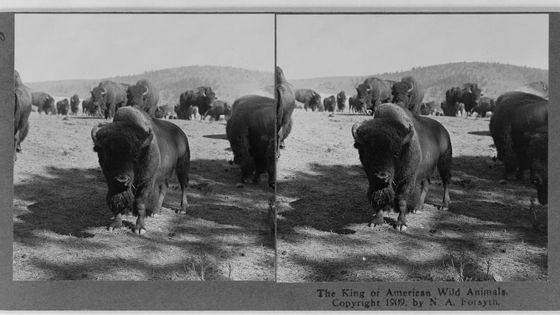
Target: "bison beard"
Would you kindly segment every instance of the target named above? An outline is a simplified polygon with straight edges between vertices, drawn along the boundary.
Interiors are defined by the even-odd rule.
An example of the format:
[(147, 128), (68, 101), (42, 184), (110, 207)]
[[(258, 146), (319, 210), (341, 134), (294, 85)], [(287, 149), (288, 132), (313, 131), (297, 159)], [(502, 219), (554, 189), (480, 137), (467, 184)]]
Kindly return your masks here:
[(392, 206), (394, 202), (395, 197), (395, 193), (394, 189), (392, 185), (388, 185), (388, 186), (383, 188), (379, 190), (374, 191), (368, 194), (369, 199), (372, 207), (374, 211), (378, 211), (386, 206)]
[(122, 192), (111, 195), (112, 194), (107, 194), (107, 203), (114, 215), (121, 214), (126, 214), (130, 213), (133, 205), (134, 195), (131, 189), (129, 189)]

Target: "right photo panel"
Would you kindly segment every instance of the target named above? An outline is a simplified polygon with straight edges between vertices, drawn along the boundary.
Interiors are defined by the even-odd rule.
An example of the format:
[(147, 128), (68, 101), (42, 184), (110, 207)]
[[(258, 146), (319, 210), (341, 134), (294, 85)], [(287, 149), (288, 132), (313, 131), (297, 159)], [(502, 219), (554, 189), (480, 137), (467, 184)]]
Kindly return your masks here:
[(294, 15), (277, 15), (277, 64), (283, 73), (283, 89), (293, 89), (296, 102), (290, 120), (282, 126), (277, 166), (277, 278), (278, 282), (403, 281), (547, 281), (548, 115), (548, 69), (549, 23), (547, 14), (408, 14)]

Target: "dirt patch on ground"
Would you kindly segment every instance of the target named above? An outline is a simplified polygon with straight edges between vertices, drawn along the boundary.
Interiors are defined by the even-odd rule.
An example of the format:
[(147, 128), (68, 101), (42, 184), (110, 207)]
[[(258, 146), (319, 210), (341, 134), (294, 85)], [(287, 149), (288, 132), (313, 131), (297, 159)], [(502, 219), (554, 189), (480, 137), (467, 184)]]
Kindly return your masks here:
[(68, 280), (73, 279), (98, 280), (274, 280), (274, 242), (269, 225), (269, 200), (273, 196), (264, 179), (262, 184), (236, 188), (240, 175), (238, 167), (227, 163), (233, 157), (225, 136), (225, 122), (193, 121), (171, 121), (182, 128), (188, 136), (191, 152), (191, 168), (188, 195), (189, 205), (187, 214), (174, 214), (180, 203), (180, 189), (174, 177), (160, 215), (146, 220), (147, 234), (136, 236), (130, 229), (136, 220), (132, 215), (124, 218), (125, 228), (110, 233), (106, 228), (112, 214), (105, 204), (106, 184), (95, 154), (90, 136), (91, 128), (104, 120), (77, 117), (47, 116), (32, 113), (30, 120), (31, 127), (29, 135), (22, 145), (23, 149), (14, 168), (14, 225), (13, 280)]
[(293, 129), (279, 160), (277, 199), (278, 205), (278, 280), (282, 282), (339, 281), (463, 281), (494, 280), (498, 281), (547, 280), (547, 208), (539, 205), (531, 207), (530, 198), (537, 193), (527, 180), (501, 183), (502, 163), (491, 160), (496, 154), (488, 129), (489, 118), (469, 119), (453, 117), (436, 117), (450, 132), (453, 148), (451, 202), (449, 211), (437, 210), (444, 195), (438, 175), (434, 173), (432, 185), (423, 210), (408, 216), (409, 228), (404, 234), (392, 228), (398, 214), (390, 213), (384, 226), (367, 226), (373, 214), (366, 200), (367, 179), (359, 161), (357, 150), (353, 148), (351, 125), (368, 117), (349, 114), (312, 113), (296, 110), (293, 116)]

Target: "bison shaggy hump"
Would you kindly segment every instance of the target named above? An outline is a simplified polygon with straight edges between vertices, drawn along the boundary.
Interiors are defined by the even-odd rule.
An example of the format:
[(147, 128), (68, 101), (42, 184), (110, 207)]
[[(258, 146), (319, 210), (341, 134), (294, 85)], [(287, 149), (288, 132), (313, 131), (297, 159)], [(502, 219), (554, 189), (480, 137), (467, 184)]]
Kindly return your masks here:
[(500, 96), (496, 102), (496, 108), (490, 120), (490, 131), (493, 139), (496, 146), (498, 159), (504, 162), (504, 178), (508, 178), (515, 170), (517, 178), (522, 178), (524, 171), (528, 169), (532, 163), (532, 160), (537, 158), (546, 162), (548, 152), (542, 149), (533, 152), (529, 156), (529, 145), (531, 138), (531, 134), (535, 133), (539, 130), (546, 130), (548, 123), (548, 100), (536, 95), (523, 92), (509, 92)]
[(374, 119), (354, 124), (352, 131), (355, 142), (354, 146), (358, 149), (360, 160), (368, 177), (369, 185), (367, 196), (369, 202), (375, 212), (373, 223), (378, 226), (384, 223), (383, 211), (392, 206), (395, 211), (399, 212), (397, 225), (402, 231), (407, 227), (406, 214), (409, 210), (421, 209), (429, 187), (431, 174), (437, 168), (442, 179), (444, 191), (443, 204), (443, 209), (447, 209), (449, 204), (449, 185), (451, 177), (452, 151), (450, 138), (446, 129), (438, 122), (427, 117), (413, 116), (411, 112), (394, 104), (381, 104), (375, 112)]
[(276, 101), (271, 98), (254, 95), (248, 95), (240, 98), (235, 101), (232, 107), (232, 113), (230, 119), (227, 121), (226, 130), (227, 137), (234, 155), (234, 163), (240, 165), (241, 171), (241, 181), (246, 183), (249, 176), (253, 175), (253, 182), (258, 183), (261, 173), (268, 172), (268, 183), (270, 187), (274, 187), (275, 183), (275, 158), (276, 154), (275, 145), (277, 132), (275, 131), (276, 107)]
[(91, 136), (94, 143), (94, 151), (98, 154), (98, 159), (108, 186), (108, 192), (106, 198), (107, 204), (115, 216), (113, 222), (109, 225), (109, 229), (121, 228), (122, 224), (121, 214), (131, 209), (138, 218), (133, 231), (139, 234), (145, 232), (145, 215), (152, 213), (156, 214), (160, 211), (168, 186), (168, 181), (175, 170), (182, 192), (181, 208), (175, 212), (186, 211), (187, 202), (186, 191), (190, 161), (190, 152), (187, 137), (181, 129), (172, 123), (163, 120), (153, 119), (140, 109), (129, 107), (123, 107), (116, 112), (113, 122), (92, 128)]

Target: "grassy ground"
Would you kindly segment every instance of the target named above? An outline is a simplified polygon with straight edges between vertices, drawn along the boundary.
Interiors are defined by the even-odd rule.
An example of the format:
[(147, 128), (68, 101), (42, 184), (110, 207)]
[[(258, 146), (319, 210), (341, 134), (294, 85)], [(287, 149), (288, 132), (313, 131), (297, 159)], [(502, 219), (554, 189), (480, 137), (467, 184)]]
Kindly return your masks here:
[(261, 184), (236, 188), (240, 170), (226, 162), (233, 157), (225, 133), (225, 122), (191, 121), (173, 121), (183, 129), (189, 138), (191, 153), (191, 178), (188, 191), (189, 206), (187, 214), (178, 215), (172, 210), (179, 207), (180, 190), (174, 177), (160, 216), (146, 220), (147, 234), (136, 236), (130, 229), (136, 220), (133, 216), (125, 217), (125, 228), (110, 233), (106, 228), (112, 215), (105, 203), (106, 185), (94, 151), (89, 131), (102, 120), (71, 116), (67, 121), (62, 117), (40, 115), (35, 112), (30, 117), (31, 131), (22, 145), (23, 149), (14, 168), (14, 218), (13, 275), (14, 280), (244, 280), (274, 280), (274, 243), (269, 226), (269, 200), (273, 196), (265, 181)]
[(366, 200), (367, 180), (353, 145), (351, 125), (368, 117), (346, 114), (337, 114), (331, 117), (326, 113), (314, 113), (296, 110), (293, 117), (294, 125), (278, 164), (278, 280), (284, 282), (339, 281), (395, 281), (438, 280), (461, 281), (492, 280), (500, 281), (547, 280), (547, 257), (546, 208), (539, 205), (531, 208), (530, 197), (537, 194), (526, 180), (500, 184), (502, 164), (491, 159), (496, 155), (488, 129), (489, 119), (468, 119), (452, 117), (436, 117), (450, 132), (453, 148), (451, 202), (449, 211), (436, 210), (443, 197), (443, 189), (436, 173), (423, 210), (408, 216), (409, 229), (402, 234), (391, 226), (398, 214), (390, 213), (384, 226), (368, 227), (373, 214)]

